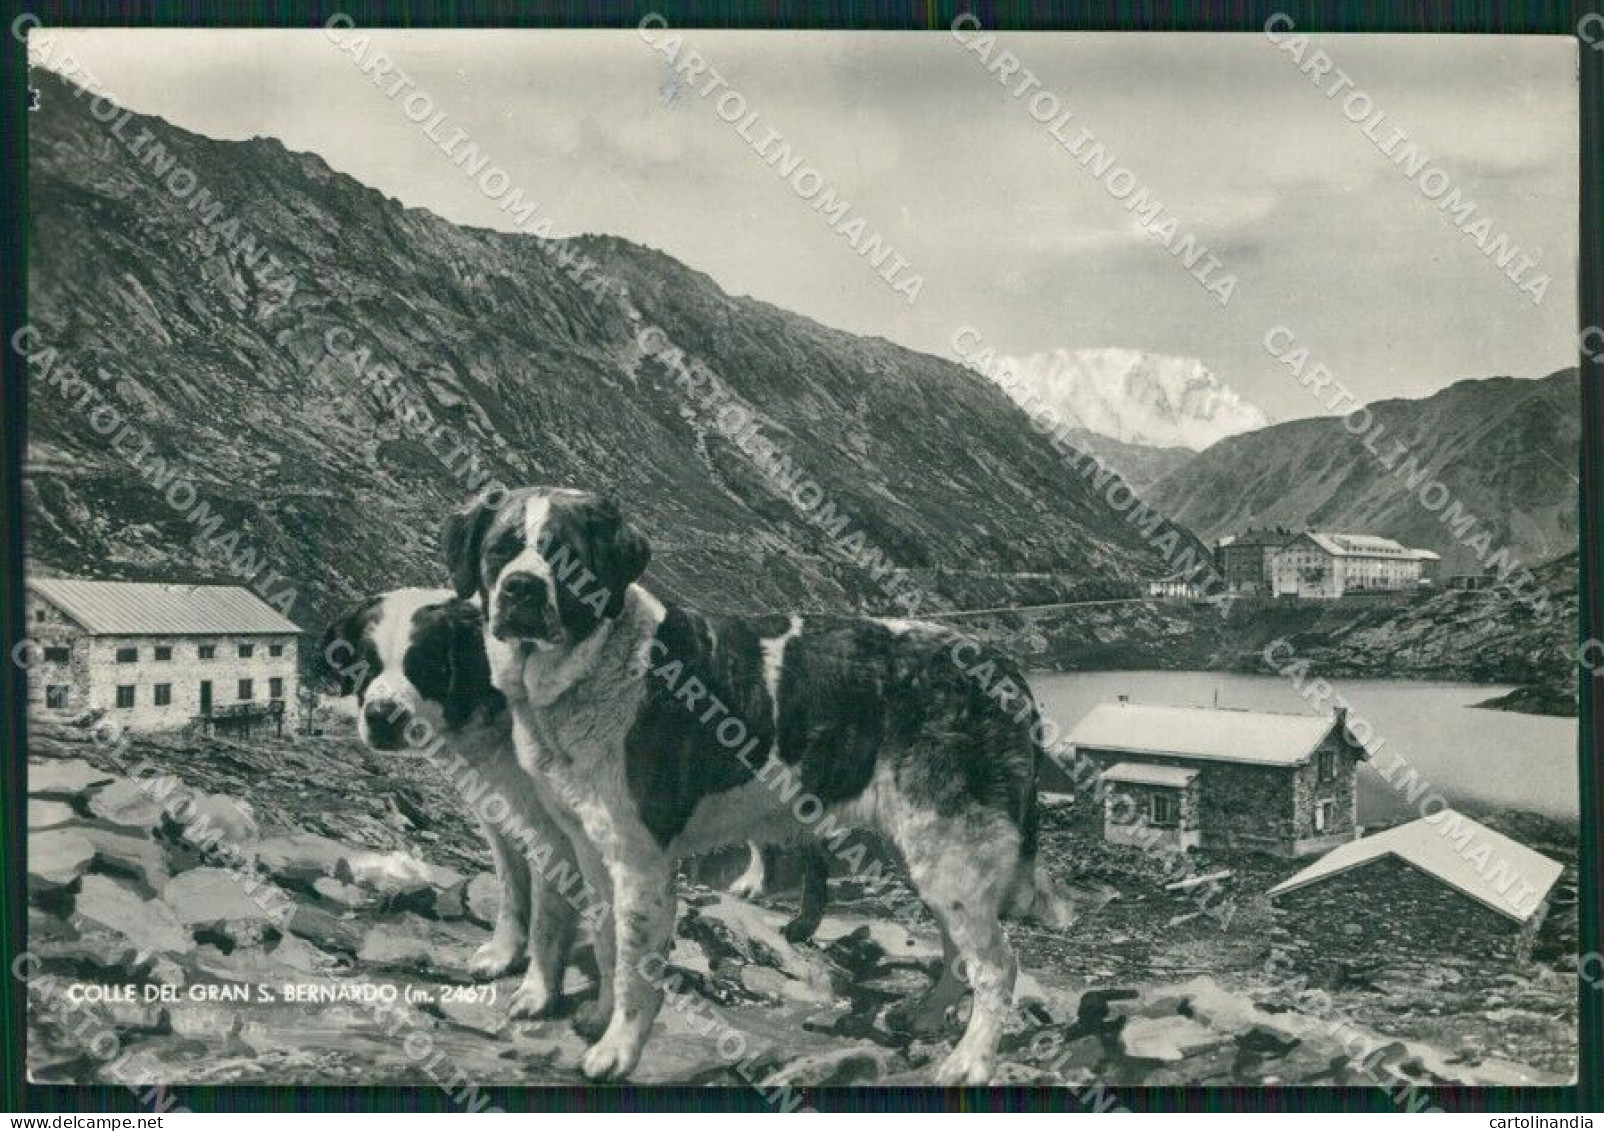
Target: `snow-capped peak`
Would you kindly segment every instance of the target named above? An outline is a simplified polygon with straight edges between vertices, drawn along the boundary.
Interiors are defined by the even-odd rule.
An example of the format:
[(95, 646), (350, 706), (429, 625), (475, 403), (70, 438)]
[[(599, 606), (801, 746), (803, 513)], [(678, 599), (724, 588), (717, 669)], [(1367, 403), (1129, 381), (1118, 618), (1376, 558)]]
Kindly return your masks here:
[(1050, 405), (1066, 423), (1128, 443), (1157, 447), (1184, 447), (1199, 451), (1225, 437), (1265, 427), (1271, 422), (1265, 413), (1225, 384), (1197, 359), (1148, 353), (1127, 348), (1059, 349), (1022, 357), (999, 357), (990, 373), (1024, 406)]

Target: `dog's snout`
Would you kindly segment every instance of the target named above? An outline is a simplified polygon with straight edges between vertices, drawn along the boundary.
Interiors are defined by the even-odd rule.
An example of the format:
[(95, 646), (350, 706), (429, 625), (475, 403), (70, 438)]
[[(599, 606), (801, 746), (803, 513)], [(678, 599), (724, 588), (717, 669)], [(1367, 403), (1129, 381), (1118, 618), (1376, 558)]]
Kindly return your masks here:
[(398, 702), (386, 699), (370, 699), (364, 706), (363, 713), (369, 740), (372, 745), (380, 749), (392, 749), (399, 745), (402, 733), (410, 717), (410, 712)]
[(543, 579), (531, 573), (513, 573), (501, 581), (501, 588), (504, 598), (516, 601), (543, 601), (546, 593), (546, 583)]

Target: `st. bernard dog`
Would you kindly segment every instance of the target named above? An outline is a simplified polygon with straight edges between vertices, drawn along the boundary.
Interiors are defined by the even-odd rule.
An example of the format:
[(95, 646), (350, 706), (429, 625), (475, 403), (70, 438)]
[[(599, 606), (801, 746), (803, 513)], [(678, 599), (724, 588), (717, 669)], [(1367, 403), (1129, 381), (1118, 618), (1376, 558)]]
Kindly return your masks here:
[[(944, 937), (947, 965), (929, 1000), (951, 1005), (962, 993), (958, 961), (976, 995), (966, 1031), (934, 1076), (942, 1084), (986, 1084), (994, 1071), (997, 1043), (1012, 1000), (1016, 964), (999, 922), (1002, 913), (1063, 922), (1063, 900), (1037, 878), (1035, 708), (1007, 710), (950, 659), (957, 636), (935, 625), (844, 618), (716, 617), (662, 603), (637, 583), (649, 561), (649, 545), (612, 500), (585, 491), (539, 487), (477, 500), (445, 520), (441, 544), (459, 596), (483, 602), (492, 682), (508, 699), (518, 756), (573, 839), (586, 879), (611, 889), (613, 937), (596, 943), (604, 981), (597, 1016), (606, 1026), (581, 1060), (589, 1079), (622, 1078), (636, 1066), (663, 998), (658, 975), (674, 929), (676, 860), (745, 838), (764, 843), (793, 841), (830, 824), (872, 828), (897, 850)], [(779, 780), (799, 784), (824, 820), (791, 789), (775, 788)]]
[(462, 794), (465, 808), (473, 812), (491, 849), (499, 890), (499, 909), (491, 936), (470, 959), (469, 972), (481, 980), (526, 971), (509, 1004), (513, 1018), (541, 1018), (557, 1012), (577, 918), (574, 901), (556, 885), (578, 874), (569, 840), (547, 813), (534, 783), (518, 764), (503, 696), (491, 684), (478, 603), (459, 600), (451, 590), (406, 588), (371, 596), (327, 628), (321, 654), (322, 666), (343, 695), (356, 695), (359, 738), (377, 751), (425, 751)]

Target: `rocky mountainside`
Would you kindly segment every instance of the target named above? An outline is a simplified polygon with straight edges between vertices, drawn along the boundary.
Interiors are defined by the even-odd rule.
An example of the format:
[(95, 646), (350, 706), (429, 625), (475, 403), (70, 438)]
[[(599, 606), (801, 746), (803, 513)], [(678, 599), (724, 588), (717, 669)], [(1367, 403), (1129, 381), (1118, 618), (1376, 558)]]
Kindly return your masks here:
[[(39, 336), (141, 434), (116, 445), (141, 457), (138, 471), (91, 427), (78, 399), (50, 385), (40, 361), (30, 389), (27, 497), (30, 559), (39, 570), (115, 578), (219, 579), (218, 538), (237, 566), (264, 562), (297, 589), (294, 619), (313, 627), (332, 604), (377, 588), (439, 580), (434, 543), (440, 516), (482, 480), (568, 483), (614, 491), (655, 541), (649, 583), (669, 595), (724, 609), (891, 607), (866, 562), (847, 553), (717, 427), (715, 410), (685, 397), (664, 361), (641, 348), (641, 330), (706, 362), (806, 482), (814, 482), (864, 546), (905, 571), (990, 570), (1005, 593), (1013, 576), (1138, 580), (1165, 572), (1143, 537), (1072, 475), (1001, 390), (957, 364), (833, 330), (761, 302), (727, 295), (707, 277), (661, 253), (607, 237), (559, 241), (462, 227), (400, 203), (268, 138), (218, 142), (141, 115), (97, 121), (75, 87), (35, 70), (42, 106), (30, 116), (29, 312)], [(185, 490), (166, 481), (173, 465), (223, 526), (208, 533)], [(381, 394), (374, 367), (394, 371)]]
[[(1334, 416), (1299, 420), (1222, 440), (1153, 487), (1154, 501), (1206, 541), (1253, 526), (1277, 525), (1380, 534), (1442, 554), (1445, 573), (1477, 571), (1476, 556), (1442, 520), (1448, 504), (1432, 509), (1422, 503), (1426, 483), (1439, 480), (1454, 501), (1479, 521), (1471, 533), (1490, 531), (1494, 548), (1505, 546), (1528, 567), (1575, 549), (1579, 424), (1577, 371), (1563, 370), (1537, 381), (1503, 377), (1461, 381), (1423, 400), (1388, 400), (1368, 406), (1385, 432), (1371, 443), (1377, 457)], [(1402, 443), (1426, 475), (1411, 491), (1408, 480), (1416, 473), (1403, 460), (1390, 457), (1396, 443)]]
[(1166, 476), (1179, 471), (1197, 455), (1192, 449), (1180, 446), (1160, 447), (1124, 442), (1082, 429), (1072, 431), (1072, 442), (1083, 450), (1091, 452), (1115, 469), (1136, 491), (1145, 492)]
[(1027, 356), (999, 358), (992, 369), (997, 378), (1009, 378), (1017, 396), (1052, 406), (1066, 422), (1123, 443), (1148, 447), (1202, 449), (1227, 436), (1262, 428), (1270, 423), (1260, 408), (1246, 401), (1195, 358), (1176, 357), (1120, 348), (1062, 349)]

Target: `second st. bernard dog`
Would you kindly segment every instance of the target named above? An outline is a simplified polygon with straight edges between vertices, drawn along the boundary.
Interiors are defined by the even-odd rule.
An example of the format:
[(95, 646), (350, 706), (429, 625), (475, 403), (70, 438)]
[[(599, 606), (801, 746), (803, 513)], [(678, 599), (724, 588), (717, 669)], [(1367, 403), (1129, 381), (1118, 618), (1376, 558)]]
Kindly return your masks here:
[(505, 700), (490, 683), (479, 607), (443, 589), (405, 588), (371, 596), (327, 628), (320, 656), (322, 669), (338, 686), (340, 694), (356, 696), (359, 738), (372, 750), (428, 752), (444, 777), (458, 788), (465, 808), (473, 812), (490, 847), (499, 889), (499, 908), (491, 936), (469, 960), (469, 973), (490, 980), (524, 969), (524, 978), (510, 1001), (510, 1017), (534, 1019), (549, 1016), (561, 1007), (563, 979), (575, 934), (577, 914), (569, 893), (559, 886), (577, 876), (568, 838), (557, 828), (515, 755)]
[[(936, 1083), (985, 1085), (994, 1071), (997, 1044), (1011, 1004), (1016, 965), (998, 918), (1005, 913), (1062, 922), (1064, 902), (1037, 877), (1035, 708), (1026, 695), (1019, 710), (993, 699), (950, 658), (956, 635), (925, 623), (786, 617), (724, 618), (664, 604), (636, 583), (650, 560), (649, 545), (612, 500), (578, 490), (528, 487), (492, 503), (482, 497), (446, 519), (441, 544), (459, 596), (482, 599), (492, 680), (508, 701), (519, 759), (536, 778), (553, 814), (569, 828), (587, 882), (610, 887), (613, 932), (596, 943), (604, 979), (597, 1017), (606, 1027), (581, 1060), (587, 1078), (620, 1078), (635, 1068), (663, 998), (659, 978), (674, 926), (676, 860), (745, 838), (777, 844), (845, 825), (875, 829), (901, 854), (913, 885), (941, 928), (947, 965), (929, 1000), (950, 1005), (962, 994), (961, 967), (976, 994), (965, 1033), (935, 1074)], [(1009, 664), (1014, 687), (1026, 684)]]

